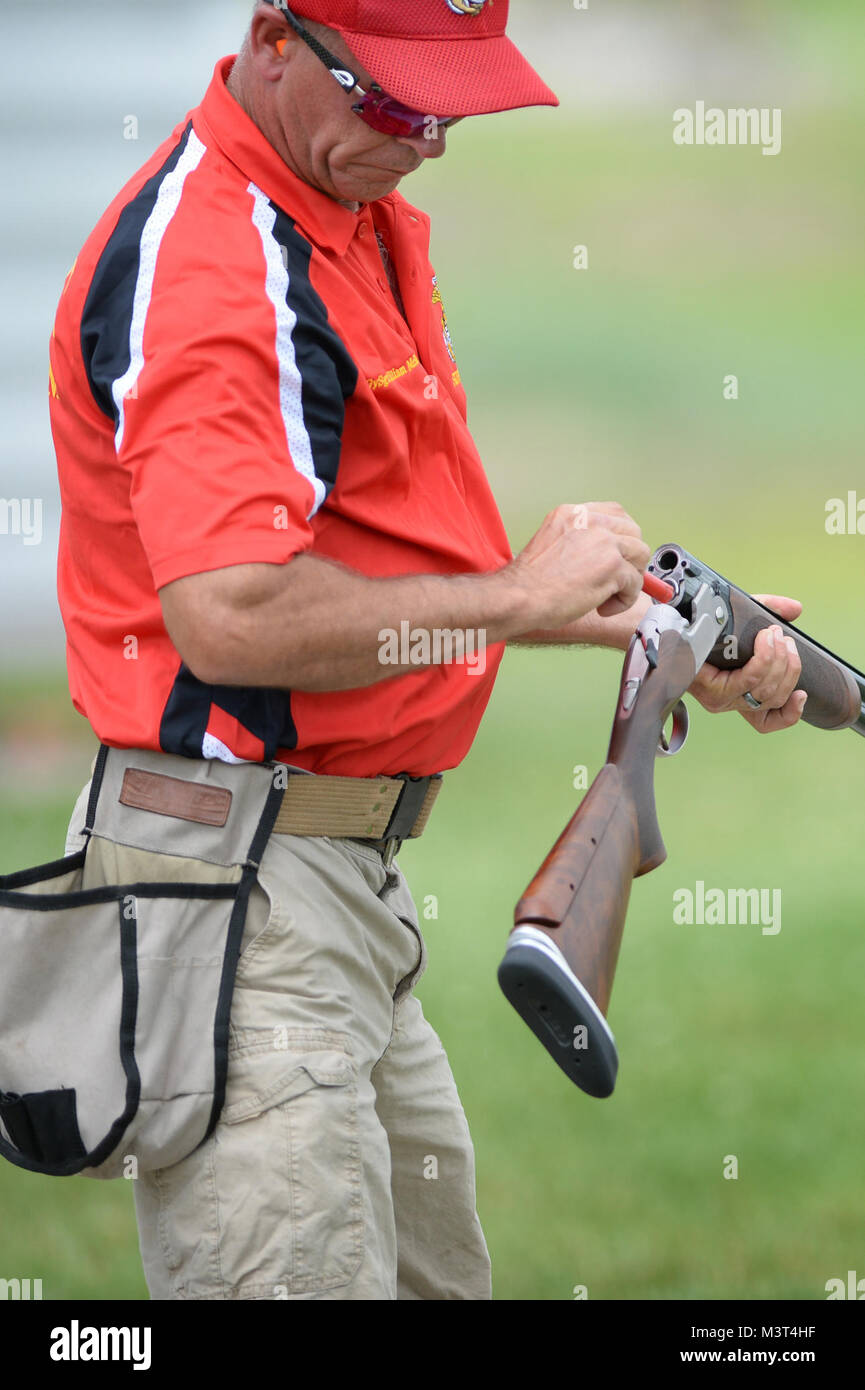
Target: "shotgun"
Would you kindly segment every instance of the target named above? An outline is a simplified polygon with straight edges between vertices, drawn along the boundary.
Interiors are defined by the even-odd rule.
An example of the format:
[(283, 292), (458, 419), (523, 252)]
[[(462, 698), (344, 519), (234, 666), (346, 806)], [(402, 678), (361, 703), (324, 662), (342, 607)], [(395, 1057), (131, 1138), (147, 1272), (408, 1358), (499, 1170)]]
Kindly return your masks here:
[[(505, 996), (573, 1082), (592, 1097), (610, 1096), (619, 1070), (615, 1040), (606, 1018), (633, 879), (658, 867), (667, 858), (654, 804), (654, 760), (680, 751), (688, 735), (688, 713), (682, 699), (705, 661), (723, 669), (738, 669), (750, 659), (758, 631), (775, 623), (794, 639), (803, 665), (798, 686), (809, 694), (802, 721), (827, 731), (851, 728), (865, 737), (865, 675), (673, 543), (658, 548), (650, 563), (644, 588), (665, 601), (652, 604), (637, 628), (626, 655), (606, 763), (518, 903), (511, 935), (497, 976)], [(663, 732), (672, 716), (671, 737)]]

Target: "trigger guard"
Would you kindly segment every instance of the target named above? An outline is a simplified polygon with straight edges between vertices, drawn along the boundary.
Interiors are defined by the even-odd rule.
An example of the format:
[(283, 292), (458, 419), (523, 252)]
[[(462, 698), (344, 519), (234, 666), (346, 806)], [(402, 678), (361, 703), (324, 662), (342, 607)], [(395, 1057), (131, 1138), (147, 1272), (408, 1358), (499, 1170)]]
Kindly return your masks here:
[(663, 729), (662, 730), (656, 756), (661, 757), (674, 756), (680, 752), (686, 741), (689, 733), (690, 723), (688, 710), (681, 698), (672, 709), (673, 729), (669, 744), (665, 744)]

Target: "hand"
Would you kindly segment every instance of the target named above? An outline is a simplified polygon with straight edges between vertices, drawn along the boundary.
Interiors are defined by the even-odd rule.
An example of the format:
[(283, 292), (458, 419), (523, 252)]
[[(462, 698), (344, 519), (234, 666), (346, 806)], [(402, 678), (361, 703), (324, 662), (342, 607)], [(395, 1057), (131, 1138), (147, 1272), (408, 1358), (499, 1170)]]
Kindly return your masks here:
[[(801, 672), (801, 661), (792, 638), (785, 639), (779, 625), (760, 631), (755, 641), (753, 656), (743, 668), (723, 672), (707, 663), (703, 666), (689, 692), (710, 712), (738, 711), (747, 722), (760, 733), (768, 733), (791, 727), (800, 720), (808, 696), (797, 685)], [(786, 620), (793, 621), (801, 614), (802, 604), (793, 599), (772, 595), (754, 595), (757, 600)], [(750, 708), (743, 697), (747, 691), (764, 706), (757, 711)]]
[(501, 574), (504, 580), (519, 587), (525, 618), (524, 631), (561, 628), (594, 611), (604, 618), (632, 609), (641, 592), (643, 576), (651, 554), (637, 523), (615, 502), (560, 506), (548, 515), (531, 542)]

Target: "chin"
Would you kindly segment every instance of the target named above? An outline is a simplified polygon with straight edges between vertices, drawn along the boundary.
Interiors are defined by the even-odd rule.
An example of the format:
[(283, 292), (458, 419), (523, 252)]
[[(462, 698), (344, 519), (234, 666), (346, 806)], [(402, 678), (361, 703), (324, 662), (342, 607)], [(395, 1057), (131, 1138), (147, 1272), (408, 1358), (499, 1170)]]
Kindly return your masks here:
[(374, 201), (393, 192), (405, 176), (395, 174), (381, 180), (371, 181), (358, 190), (353, 196), (357, 201), (366, 202)]
[(394, 191), (406, 176), (404, 172), (389, 170), (382, 170), (373, 176), (345, 180), (337, 185), (340, 198), (347, 201), (370, 202), (380, 198)]

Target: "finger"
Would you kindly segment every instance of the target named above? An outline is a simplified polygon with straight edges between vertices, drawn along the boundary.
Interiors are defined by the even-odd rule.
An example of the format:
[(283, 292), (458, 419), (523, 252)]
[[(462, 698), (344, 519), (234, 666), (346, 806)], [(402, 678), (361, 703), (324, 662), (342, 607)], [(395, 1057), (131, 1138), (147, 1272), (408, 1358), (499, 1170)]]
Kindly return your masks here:
[(700, 670), (690, 688), (690, 692), (711, 712), (717, 713), (742, 709), (744, 691), (749, 689), (749, 684), (742, 676), (742, 669), (722, 670), (706, 662)]
[(776, 627), (760, 634), (760, 652), (755, 642), (755, 654), (759, 660), (752, 659), (742, 670), (742, 675), (750, 675), (752, 682), (748, 689), (753, 698), (757, 699), (769, 709), (783, 709), (797, 687), (801, 671), (801, 663), (793, 638), (785, 638), (780, 628)]
[(647, 568), (652, 553), (648, 545), (638, 536), (622, 534), (617, 537), (617, 543), (624, 558), (638, 573), (639, 588), (642, 589), (643, 576)]
[(616, 585), (615, 593), (611, 597), (620, 603), (624, 610), (633, 607), (642, 592), (642, 576), (645, 568), (639, 561), (632, 563), (624, 556), (614, 575), (613, 581)]
[(783, 707), (760, 712), (749, 711), (743, 713), (743, 718), (761, 733), (771, 733), (792, 727), (800, 721), (807, 701), (807, 694), (799, 689), (790, 698)]
[(788, 651), (788, 658), (787, 669), (782, 684), (779, 688), (778, 694), (783, 696), (785, 703), (798, 688), (802, 671), (802, 662), (794, 639), (788, 636), (784, 638)]
[(789, 597), (773, 595), (756, 594), (752, 596), (764, 606), (770, 609), (784, 619), (788, 621), (793, 621), (801, 615), (802, 609), (801, 602)]
[(629, 602), (627, 598), (623, 599), (616, 595), (597, 606), (596, 611), (599, 617), (604, 618), (610, 618), (631, 610), (634, 606), (633, 601)]
[(588, 502), (590, 503), (571, 504), (574, 513), (578, 514), (581, 526), (585, 528), (592, 526), (605, 526), (612, 531), (628, 533), (634, 535), (641, 535), (641, 528), (619, 503), (611, 502)]
[(712, 694), (715, 700), (723, 699), (725, 708), (742, 708), (744, 693), (754, 694), (754, 688), (761, 683), (768, 667), (769, 657), (763, 654), (762, 650), (758, 652), (755, 646), (755, 654), (747, 664), (743, 667), (728, 671), (719, 671), (715, 675), (715, 668), (706, 665), (701, 672), (701, 679), (710, 679)]
[(777, 680), (785, 671), (789, 653), (784, 641), (776, 625), (759, 632), (755, 641), (753, 655), (744, 666), (728, 673), (725, 693), (730, 701), (739, 700), (747, 692), (760, 699), (759, 691), (768, 692), (772, 687), (773, 680)]
[(641, 527), (627, 514), (620, 509), (616, 512), (608, 512), (598, 509), (587, 510), (588, 525), (595, 527), (602, 527), (616, 534), (627, 535), (638, 538), (642, 537)]
[(791, 637), (785, 637), (780, 627), (775, 634), (775, 649), (777, 656), (770, 673), (765, 680), (760, 697), (769, 707), (777, 709), (783, 708), (797, 687), (801, 673), (801, 663), (795, 642)]
[(790, 653), (780, 627), (773, 625), (757, 634), (754, 655), (743, 671), (751, 676), (750, 694), (764, 704), (779, 708), (785, 701), (772, 702), (774, 692), (784, 680), (790, 658)]
[(721, 670), (708, 663), (702, 667), (691, 689), (714, 710), (735, 709), (752, 712), (743, 699), (746, 692), (757, 698), (770, 697), (787, 672), (788, 661), (793, 659), (783, 639), (776, 636), (779, 630), (776, 626), (774, 631), (767, 629), (758, 633), (753, 655), (743, 667), (730, 670)]
[[(737, 687), (743, 672), (725, 672), (706, 664), (701, 669), (688, 691), (711, 713), (737, 711), (759, 732), (768, 732), (775, 728), (782, 728), (798, 721), (808, 696), (802, 689), (795, 690), (779, 710), (769, 707), (755, 712), (744, 702), (742, 695), (729, 688), (734, 677)], [(781, 721), (774, 718), (777, 713), (783, 717)]]
[(585, 530), (591, 527), (607, 529), (611, 531), (641, 535), (641, 530), (633, 520), (616, 504), (581, 503), (579, 504), (565, 504), (556, 511), (558, 521), (563, 521), (567, 528)]
[(801, 672), (801, 662), (792, 639), (789, 646), (776, 626), (773, 631), (767, 630), (758, 634), (753, 657), (740, 669), (726, 672), (705, 664), (691, 690), (705, 706), (715, 712), (736, 709), (757, 727), (761, 712), (753, 710), (743, 698), (746, 692), (770, 709), (783, 707), (796, 688)]
[(778, 694), (785, 684), (791, 655), (780, 628), (774, 625), (759, 634), (755, 644), (754, 658), (742, 671), (750, 677), (749, 694), (768, 709), (781, 708), (795, 686), (795, 680), (791, 680), (781, 699)]
[(618, 502), (612, 501), (595, 501), (585, 504), (587, 508), (594, 511), (612, 516), (617, 516), (625, 518), (630, 516), (623, 507)]
[(735, 707), (735, 701), (728, 701), (726, 693), (730, 674), (706, 663), (699, 671), (689, 691), (709, 712), (721, 712), (726, 709)]

